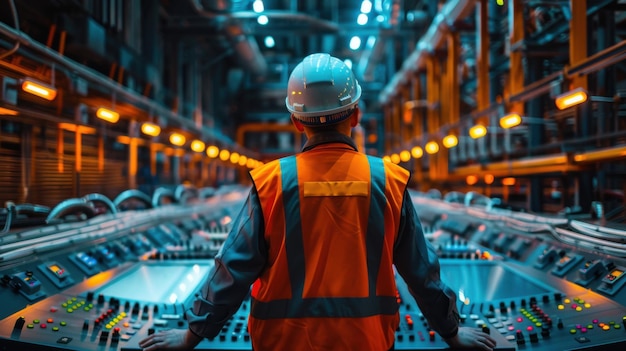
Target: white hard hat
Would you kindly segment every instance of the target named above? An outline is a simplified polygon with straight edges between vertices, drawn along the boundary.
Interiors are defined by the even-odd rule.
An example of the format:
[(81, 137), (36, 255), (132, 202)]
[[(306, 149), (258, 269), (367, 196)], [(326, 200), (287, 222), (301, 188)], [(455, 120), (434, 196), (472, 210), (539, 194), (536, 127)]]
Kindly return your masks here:
[(289, 79), (287, 96), (285, 101), (287, 109), (292, 113), (294, 117), (304, 124), (311, 126), (337, 123), (347, 118), (352, 112), (361, 97), (361, 88), (350, 69), (343, 61), (324, 53), (316, 53), (305, 57), (302, 62), (297, 65), (292, 72)]

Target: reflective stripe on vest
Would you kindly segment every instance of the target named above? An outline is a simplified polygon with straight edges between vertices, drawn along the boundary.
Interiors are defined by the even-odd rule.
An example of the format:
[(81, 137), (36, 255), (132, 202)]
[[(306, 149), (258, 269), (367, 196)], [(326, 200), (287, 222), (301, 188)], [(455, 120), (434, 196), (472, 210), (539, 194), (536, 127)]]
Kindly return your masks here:
[(265, 302), (254, 300), (251, 312), (252, 316), (259, 319), (315, 317), (364, 317), (382, 314), (395, 314), (399, 308), (395, 296), (376, 296), (376, 285), (384, 241), (384, 209), (387, 201), (385, 194), (385, 170), (382, 158), (368, 157), (371, 181), (370, 210), (368, 218), (366, 243), (369, 297), (344, 297), (302, 298), (305, 281), (305, 260), (299, 204), (299, 190), (296, 157), (292, 156), (280, 160), (281, 179), (286, 231), (285, 238), (289, 276), (292, 290), (291, 299), (284, 299)]

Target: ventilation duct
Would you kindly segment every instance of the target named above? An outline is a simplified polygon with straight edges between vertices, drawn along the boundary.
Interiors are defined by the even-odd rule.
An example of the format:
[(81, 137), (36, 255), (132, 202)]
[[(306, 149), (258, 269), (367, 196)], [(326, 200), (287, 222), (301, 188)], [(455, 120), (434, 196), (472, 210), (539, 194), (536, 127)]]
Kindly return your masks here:
[[(253, 36), (246, 35), (242, 27), (235, 21), (227, 21), (225, 28), (225, 33), (237, 56), (237, 60), (239, 64), (253, 75), (264, 76), (267, 71), (267, 63), (258, 46)], [(192, 5), (198, 14), (208, 18), (218, 19), (218, 18), (227, 20), (232, 19), (233, 3), (228, 0), (191, 0)]]
[(450, 0), (442, 7), (440, 11), (434, 18), (428, 29), (416, 46), (416, 48), (404, 62), (400, 71), (396, 73), (389, 83), (383, 90), (380, 96), (379, 101), (384, 104), (396, 93), (399, 85), (403, 83), (407, 76), (412, 72), (416, 72), (425, 68), (426, 64), (425, 58), (441, 47), (445, 41), (446, 34), (451, 31), (457, 21), (461, 20), (467, 17), (474, 8), (475, 0)]

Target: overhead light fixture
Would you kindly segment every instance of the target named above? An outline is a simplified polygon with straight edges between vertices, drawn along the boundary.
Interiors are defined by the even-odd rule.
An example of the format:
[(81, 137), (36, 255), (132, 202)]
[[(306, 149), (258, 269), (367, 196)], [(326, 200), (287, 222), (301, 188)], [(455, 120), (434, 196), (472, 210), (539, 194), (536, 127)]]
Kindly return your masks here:
[(0, 107), (0, 115), (9, 115), (13, 116), (18, 115), (18, 111), (5, 108)]
[(243, 155), (240, 155), (240, 157), (238, 163), (241, 166), (245, 166), (247, 163), (247, 156)]
[(582, 88), (576, 88), (576, 89), (566, 92), (557, 96), (555, 100), (555, 104), (559, 110), (563, 110), (568, 108), (582, 103), (586, 101), (588, 97), (586, 91)]
[(383, 161), (387, 162), (391, 162), (391, 157), (387, 155), (383, 157)]
[(203, 152), (205, 149), (205, 143), (200, 140), (193, 140), (191, 144), (191, 149), (195, 152)]
[(220, 149), (216, 146), (215, 145), (211, 145), (206, 149), (206, 153), (208, 157), (212, 158), (216, 158), (219, 154), (220, 153)]
[(439, 145), (434, 141), (430, 141), (425, 145), (425, 149), (428, 154), (434, 154), (438, 152), (439, 150)]
[(172, 133), (169, 139), (170, 143), (176, 146), (183, 146), (186, 142), (186, 137), (183, 135), (179, 133)]
[(116, 112), (105, 108), (100, 107), (96, 112), (96, 116), (101, 119), (107, 121), (111, 123), (116, 123), (119, 119), (119, 113)]
[(482, 125), (479, 124), (474, 126), (469, 130), (469, 134), (473, 139), (477, 139), (482, 137), (486, 135), (487, 131), (486, 127)]
[(161, 130), (160, 126), (150, 122), (146, 122), (142, 124), (141, 130), (144, 134), (155, 137), (159, 135), (161, 131)]
[(450, 148), (454, 147), (458, 145), (458, 140), (457, 136), (453, 134), (449, 134), (443, 138), (442, 143), (446, 148)]
[(22, 83), (22, 90), (33, 95), (40, 97), (49, 101), (54, 100), (57, 94), (57, 90), (53, 87), (49, 85), (39, 82), (34, 81), (30, 78), (25, 78)]
[(411, 149), (411, 154), (413, 158), (418, 159), (422, 157), (423, 155), (423, 150), (420, 146), (416, 146)]
[(522, 121), (522, 119), (520, 115), (516, 113), (511, 113), (507, 115), (500, 118), (499, 122), (500, 126), (504, 129), (509, 129), (516, 126), (520, 125)]

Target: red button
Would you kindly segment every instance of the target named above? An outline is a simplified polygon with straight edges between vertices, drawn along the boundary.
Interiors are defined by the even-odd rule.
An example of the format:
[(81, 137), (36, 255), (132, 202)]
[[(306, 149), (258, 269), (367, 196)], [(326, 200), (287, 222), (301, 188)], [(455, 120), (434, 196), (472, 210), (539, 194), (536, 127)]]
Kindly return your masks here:
[(40, 327), (43, 329), (44, 329), (48, 326), (44, 323), (43, 323), (39, 325), (41, 326)]
[(55, 313), (53, 312), (57, 312), (58, 309), (55, 307), (51, 307), (50, 310), (50, 312)]

